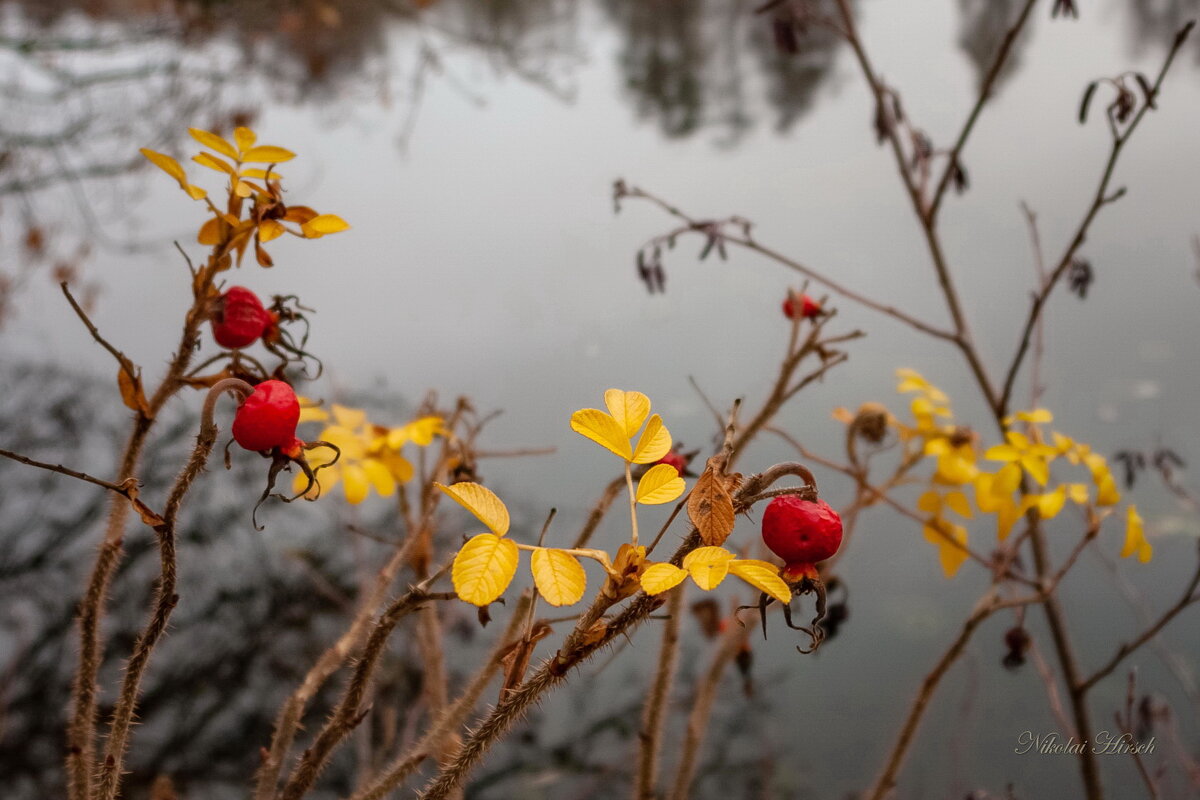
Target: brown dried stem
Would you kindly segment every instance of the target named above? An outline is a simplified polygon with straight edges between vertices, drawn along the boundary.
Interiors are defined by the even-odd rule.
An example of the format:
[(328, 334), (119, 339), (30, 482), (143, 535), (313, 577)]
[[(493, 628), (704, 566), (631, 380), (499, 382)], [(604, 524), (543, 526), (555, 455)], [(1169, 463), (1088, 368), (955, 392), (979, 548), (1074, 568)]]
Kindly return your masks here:
[(691, 787), (694, 777), (695, 767), (708, 725), (720, 682), (726, 670), (748, 638), (751, 628), (730, 625), (720, 640), (709, 667), (697, 688), (688, 718), (681, 754), (672, 791), (669, 795), (670, 800), (687, 800), (691, 795)]
[(657, 800), (656, 787), (663, 732), (667, 706), (678, 660), (680, 632), (682, 622), (686, 584), (673, 589), (669, 594), (667, 609), (668, 617), (665, 625), (654, 678), (645, 700), (638, 737), (636, 777), (633, 796), (637, 800)]
[(308, 792), (336, 747), (360, 722), (368, 709), (363, 707), (373, 673), (386, 647), (387, 640), (401, 619), (420, 608), (428, 601), (457, 599), (455, 593), (429, 593), (427, 580), (402, 595), (392, 602), (380, 617), (373, 628), (341, 700), (311, 746), (305, 750), (279, 796), (287, 800), (298, 800)]
[(170, 490), (164, 512), (162, 524), (155, 527), (160, 549), (161, 573), (151, 618), (136, 642), (126, 668), (118, 701), (114, 709), (99, 775), (98, 797), (102, 800), (114, 800), (118, 793), (130, 728), (140, 692), (140, 684), (154, 649), (166, 629), (171, 614), (179, 599), (175, 591), (177, 575), (176, 568), (175, 531), (179, 510), (194, 481), (204, 470), (217, 438), (218, 430), (213, 419), (216, 402), (223, 393), (229, 392), (243, 400), (254, 388), (240, 379), (225, 379), (214, 385), (207, 396), (202, 412), (200, 431), (192, 454)]

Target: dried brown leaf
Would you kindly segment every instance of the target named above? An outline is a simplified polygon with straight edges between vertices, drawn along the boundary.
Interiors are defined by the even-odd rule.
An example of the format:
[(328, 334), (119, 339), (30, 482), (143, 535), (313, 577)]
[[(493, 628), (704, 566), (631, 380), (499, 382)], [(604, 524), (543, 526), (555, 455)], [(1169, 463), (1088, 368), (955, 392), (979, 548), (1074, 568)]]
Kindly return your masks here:
[(697, 481), (689, 496), (687, 505), (688, 515), (705, 545), (720, 547), (732, 532), (735, 526), (733, 501), (728, 486), (729, 479), (735, 477), (722, 475), (723, 459), (710, 458), (703, 473)]

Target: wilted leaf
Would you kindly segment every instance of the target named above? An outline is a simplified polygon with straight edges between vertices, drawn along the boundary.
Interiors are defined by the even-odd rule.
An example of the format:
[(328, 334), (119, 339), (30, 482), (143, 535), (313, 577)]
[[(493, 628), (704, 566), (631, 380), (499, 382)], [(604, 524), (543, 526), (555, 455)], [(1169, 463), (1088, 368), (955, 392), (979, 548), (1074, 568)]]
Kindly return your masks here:
[(734, 558), (733, 553), (721, 547), (711, 546), (696, 548), (683, 559), (683, 568), (690, 573), (694, 582), (702, 589), (707, 591), (716, 588), (724, 579), (728, 573), (730, 563)]
[(573, 414), (570, 421), (572, 430), (594, 441), (627, 461), (632, 460), (632, 451), (629, 441), (629, 437), (625, 435), (624, 429), (611, 415), (596, 409), (580, 409)]
[(144, 414), (148, 413), (148, 405), (139, 375), (132, 375), (123, 365), (119, 369), (117, 379), (123, 403), (130, 409)]
[(663, 423), (659, 415), (655, 414), (650, 419), (633, 452), (632, 462), (640, 464), (652, 463), (660, 459), (670, 451), (672, 441), (670, 433)]
[(503, 536), (508, 532), (510, 525), (509, 513), (503, 502), (489, 489), (479, 484), (470, 482), (462, 482), (447, 486), (439, 483), (435, 484), (441, 491), (453, 499), (473, 514), (498, 536)]
[(198, 233), (197, 240), (199, 244), (210, 246), (216, 245), (221, 241), (222, 227), (222, 220), (216, 217), (212, 217), (203, 224)]
[(750, 559), (744, 560), (738, 559), (730, 562), (728, 566), (729, 572), (782, 603), (787, 604), (791, 599), (791, 591), (787, 585), (779, 576), (779, 569), (768, 562)]
[(649, 595), (657, 595), (672, 589), (684, 580), (689, 575), (687, 571), (668, 563), (659, 563), (648, 566), (641, 577), (641, 587)]
[(649, 505), (668, 503), (678, 498), (685, 491), (685, 483), (673, 466), (666, 464), (658, 464), (646, 472), (638, 482), (636, 493), (636, 502)]
[(456, 555), (452, 569), (452, 580), (457, 594), (463, 601), (479, 606), (487, 605), (501, 596), (514, 577), (518, 564), (519, 550), (514, 542), (490, 533), (484, 533), (471, 538)]
[(581, 600), (586, 590), (586, 573), (577, 558), (561, 550), (553, 549), (539, 549), (532, 552), (531, 571), (536, 585), (543, 598), (551, 605), (558, 606), (573, 605)]
[(688, 515), (706, 545), (717, 546), (722, 544), (734, 529), (735, 523), (733, 502), (722, 475), (717, 473), (714, 462), (711, 460), (694, 486), (688, 499)]
[(634, 391), (625, 391), (617, 389), (610, 389), (605, 392), (604, 398), (606, 407), (613, 418), (625, 432), (625, 438), (632, 438), (645, 420), (651, 408), (651, 402), (645, 394)]

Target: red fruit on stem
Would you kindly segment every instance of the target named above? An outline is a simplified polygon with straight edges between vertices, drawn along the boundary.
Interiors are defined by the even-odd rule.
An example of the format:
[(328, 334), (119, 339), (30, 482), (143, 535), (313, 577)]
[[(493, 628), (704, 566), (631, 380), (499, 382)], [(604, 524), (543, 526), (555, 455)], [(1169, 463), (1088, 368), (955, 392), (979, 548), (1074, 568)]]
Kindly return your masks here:
[[(800, 308), (799, 313), (800, 317), (808, 319), (816, 317), (823, 313), (823, 310), (818, 302), (806, 294), (800, 295)], [(789, 295), (784, 301), (782, 306), (784, 315), (790, 319), (796, 319), (796, 305), (793, 299), (793, 295), (789, 293)]]
[(212, 319), (212, 330), (215, 341), (223, 347), (234, 349), (246, 347), (259, 339), (274, 326), (273, 315), (265, 308), (255, 293), (245, 287), (235, 286), (230, 288), (218, 299)]
[(300, 414), (300, 404), (291, 386), (280, 380), (267, 380), (257, 385), (252, 393), (237, 410), (232, 426), (233, 439), (245, 449), (261, 452), (281, 448), (286, 452), (294, 448), (297, 441), (296, 432)]
[(816, 578), (815, 564), (834, 556), (842, 542), (843, 528), (840, 516), (824, 501), (807, 501), (795, 495), (783, 495), (772, 500), (764, 513), (762, 521), (762, 533), (765, 544), (786, 563), (782, 576), (789, 584), (805, 577)]
[(687, 461), (682, 454), (674, 450), (671, 450), (654, 464), (666, 464), (672, 466), (681, 476), (687, 468)]

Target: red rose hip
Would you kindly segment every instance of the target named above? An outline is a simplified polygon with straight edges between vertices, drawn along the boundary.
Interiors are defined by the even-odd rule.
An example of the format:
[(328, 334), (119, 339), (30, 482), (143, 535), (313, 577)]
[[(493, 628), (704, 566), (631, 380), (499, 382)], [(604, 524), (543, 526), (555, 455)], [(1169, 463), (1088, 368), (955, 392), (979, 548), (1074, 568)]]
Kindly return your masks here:
[(674, 450), (671, 450), (654, 464), (666, 464), (672, 466), (682, 476), (687, 468), (687, 459), (680, 453)]
[(257, 385), (252, 393), (237, 410), (232, 426), (233, 439), (245, 449), (261, 452), (279, 448), (286, 453), (295, 449), (297, 443), (296, 432), (300, 414), (299, 402), (291, 386), (280, 380), (267, 380)]
[(833, 556), (839, 548), (843, 538), (843, 526), (839, 515), (824, 501), (807, 501), (795, 495), (785, 495), (773, 499), (764, 513), (762, 521), (762, 536), (767, 547), (784, 561), (786, 566), (782, 574), (783, 580), (792, 583), (803, 578), (816, 578), (815, 564)]
[(275, 322), (272, 314), (263, 305), (255, 293), (245, 287), (235, 286), (229, 288), (217, 301), (212, 320), (213, 337), (218, 344), (228, 349), (237, 349), (249, 346), (269, 332), (274, 326)]
[[(800, 294), (799, 301), (798, 317), (809, 319), (819, 316), (823, 311), (819, 303), (806, 294)], [(790, 293), (784, 301), (782, 307), (784, 315), (789, 319), (797, 319), (797, 304), (794, 293)]]

